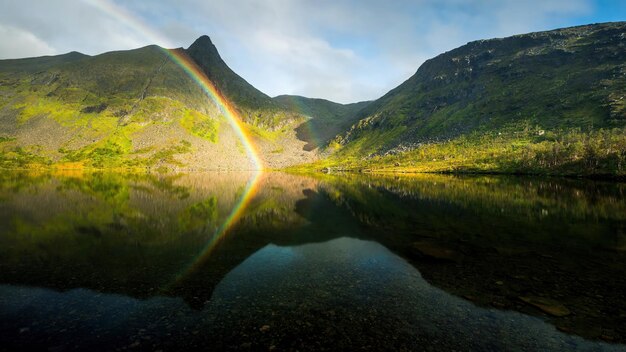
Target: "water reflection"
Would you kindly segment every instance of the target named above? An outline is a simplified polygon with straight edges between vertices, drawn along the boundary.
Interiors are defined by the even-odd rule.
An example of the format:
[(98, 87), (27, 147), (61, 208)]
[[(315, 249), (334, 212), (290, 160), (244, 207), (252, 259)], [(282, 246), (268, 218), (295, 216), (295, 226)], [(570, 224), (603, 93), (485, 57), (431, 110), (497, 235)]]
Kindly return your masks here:
[[(208, 344), (225, 348), (259, 347), (301, 348), (285, 341), (298, 341), (308, 350), (324, 345), (337, 347), (357, 341), (373, 349), (431, 346), (437, 349), (470, 348), (494, 349), (516, 346), (520, 349), (609, 348), (559, 333), (554, 326), (567, 333), (622, 343), (626, 336), (625, 263), (626, 203), (623, 184), (551, 179), (484, 177), (463, 178), (444, 176), (403, 178), (354, 175), (305, 177), (274, 173), (199, 173), (170, 175), (2, 173), (0, 195), (0, 265), (2, 336), (16, 344), (28, 339), (50, 347), (51, 341), (71, 349), (68, 339), (84, 345), (122, 347), (139, 341), (141, 346), (153, 346), (136, 335), (141, 328), (157, 345)], [(70, 336), (61, 331), (69, 326), (80, 332)]]

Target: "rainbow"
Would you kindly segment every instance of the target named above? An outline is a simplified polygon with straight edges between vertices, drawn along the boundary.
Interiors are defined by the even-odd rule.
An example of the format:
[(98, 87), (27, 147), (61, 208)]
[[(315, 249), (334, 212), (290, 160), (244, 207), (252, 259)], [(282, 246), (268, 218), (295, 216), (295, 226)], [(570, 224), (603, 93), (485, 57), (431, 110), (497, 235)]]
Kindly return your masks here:
[[(252, 164), (252, 170), (263, 170), (263, 164), (246, 128), (243, 124), (242, 120), (233, 105), (228, 101), (195, 63), (181, 50), (161, 49), (176, 64), (181, 67), (188, 76), (199, 85), (204, 92), (217, 106), (235, 132), (243, 146)], [(167, 39), (160, 36), (147, 25), (138, 18), (119, 6), (108, 0), (83, 0), (86, 2), (117, 20), (149, 40), (153, 43), (165, 47), (172, 47)]]
[[(254, 173), (247, 183), (245, 190), (221, 225), (206, 243), (195, 259), (181, 274), (177, 276), (172, 285), (182, 280), (198, 268), (200, 264), (206, 260), (221, 241), (229, 232), (231, 228), (241, 217), (256, 193), (259, 179), (263, 169), (263, 164), (255, 147), (239, 115), (233, 105), (221, 93), (198, 66), (187, 56), (183, 50), (173, 49), (162, 49), (164, 53), (192, 79), (217, 106), (235, 132), (247, 153), (252, 165)], [(84, 0), (101, 11), (116, 19), (154, 43), (164, 47), (172, 47), (168, 41), (158, 35), (139, 19), (109, 0)]]
[(197, 65), (181, 50), (173, 50), (163, 49), (167, 55), (187, 73), (203, 90), (214, 102), (218, 107), (233, 129), (244, 147), (248, 156), (252, 162), (254, 170), (263, 170), (263, 165), (258, 155), (259, 155), (245, 128), (239, 115), (232, 105), (213, 84)]

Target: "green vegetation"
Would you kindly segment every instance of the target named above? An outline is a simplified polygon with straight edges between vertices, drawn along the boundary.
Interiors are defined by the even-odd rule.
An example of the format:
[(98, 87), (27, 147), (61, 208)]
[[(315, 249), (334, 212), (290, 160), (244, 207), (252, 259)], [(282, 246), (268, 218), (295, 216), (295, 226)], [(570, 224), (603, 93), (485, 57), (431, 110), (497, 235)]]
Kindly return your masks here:
[(218, 139), (218, 133), (219, 123), (215, 120), (194, 110), (185, 109), (183, 113), (183, 117), (181, 118), (180, 123), (188, 132), (199, 137), (210, 141), (216, 143)]
[[(66, 135), (58, 136), (65, 139), (61, 147), (56, 150), (57, 156), (43, 140), (33, 140), (33, 144), (24, 146), (13, 137), (2, 137), (2, 156), (0, 160), (0, 167), (7, 168), (45, 167), (55, 165), (63, 167), (120, 168), (150, 167), (159, 164), (182, 165), (173, 158), (177, 154), (190, 152), (190, 144), (185, 141), (159, 146), (150, 146), (141, 150), (134, 150), (133, 143), (134, 134), (153, 124), (168, 124), (173, 120), (178, 119), (192, 129), (191, 133), (212, 141), (216, 140), (216, 124), (209, 122), (209, 117), (185, 106), (182, 102), (168, 97), (148, 97), (139, 100), (129, 92), (118, 92), (110, 96), (92, 92), (84, 86), (72, 87), (65, 87), (61, 84), (43, 85), (30, 85), (26, 79), (20, 78), (13, 81), (15, 86), (12, 92), (15, 102), (12, 106), (19, 127), (28, 128), (26, 124), (35, 119), (50, 119), (68, 131), (72, 131), (72, 138), (68, 140)], [(70, 147), (75, 144), (82, 145), (80, 148)]]
[[(130, 139), (125, 136), (116, 134), (110, 138), (78, 150), (66, 152), (64, 149), (60, 151), (67, 153), (60, 161), (74, 163), (81, 162), (84, 167), (99, 168), (141, 168), (166, 165), (185, 166), (175, 158), (176, 155), (187, 153), (191, 150), (191, 144), (185, 140), (180, 141), (180, 143), (164, 147), (150, 154), (150, 150), (145, 150), (133, 152)], [(148, 154), (148, 156), (142, 156), (142, 154)]]
[(14, 146), (8, 148), (4, 147), (0, 156), (0, 168), (9, 169), (14, 168), (18, 169), (43, 167), (52, 165), (52, 161), (44, 156), (42, 156), (36, 151), (34, 151), (30, 148), (26, 148), (19, 146)]
[(589, 132), (582, 132), (578, 129), (546, 131), (536, 127), (527, 131), (510, 129), (490, 134), (473, 133), (443, 142), (423, 144), (408, 150), (362, 158), (352, 149), (345, 151), (340, 150), (326, 160), (314, 164), (302, 166), (293, 169), (298, 170), (329, 168), (334, 169), (373, 172), (444, 172), (467, 173), (510, 173), (564, 175), (575, 176), (592, 175), (616, 177), (626, 177), (626, 128), (602, 129)]
[[(398, 126), (394, 128), (373, 130), (368, 134), (367, 138), (362, 138), (356, 139), (352, 142), (344, 147), (341, 143), (335, 140), (329, 145), (336, 154), (336, 157), (343, 159), (348, 159), (352, 158), (361, 159), (365, 156), (373, 154), (376, 151), (389, 140), (394, 138), (402, 133), (406, 130), (406, 126)], [(365, 120), (363, 120), (356, 124), (357, 125), (362, 124)]]
[(130, 141), (125, 138), (115, 138), (116, 136), (100, 143), (75, 151), (69, 152), (63, 159), (70, 162), (85, 161), (89, 162), (91, 166), (98, 167), (117, 166), (118, 161), (121, 157), (129, 152), (130, 146)]
[(154, 166), (159, 164), (164, 165), (168, 165), (185, 166), (174, 158), (178, 154), (183, 154), (189, 152), (191, 144), (187, 140), (182, 140), (179, 145), (175, 145), (162, 149), (157, 152), (144, 163), (144, 165), (149, 166)]
[(279, 147), (279, 148), (272, 150), (271, 153), (273, 153), (277, 154), (282, 153), (284, 152), (284, 148), (283, 147)]
[(254, 135), (271, 142), (276, 142), (278, 138), (279, 138), (284, 134), (285, 130), (270, 130), (259, 127), (256, 125), (250, 125), (249, 124), (248, 129)]

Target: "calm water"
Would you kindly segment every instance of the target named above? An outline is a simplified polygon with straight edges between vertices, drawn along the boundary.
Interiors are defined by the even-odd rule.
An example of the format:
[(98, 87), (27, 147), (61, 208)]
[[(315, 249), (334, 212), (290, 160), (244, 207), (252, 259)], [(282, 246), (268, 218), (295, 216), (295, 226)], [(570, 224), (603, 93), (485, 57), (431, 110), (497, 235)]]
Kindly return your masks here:
[(14, 173), (3, 171), (0, 177), (0, 350), (234, 350), (421, 350), (626, 351), (626, 184), (537, 178), (424, 176), (408, 178), (343, 175), (296, 176), (279, 173), (198, 173), (167, 175)]

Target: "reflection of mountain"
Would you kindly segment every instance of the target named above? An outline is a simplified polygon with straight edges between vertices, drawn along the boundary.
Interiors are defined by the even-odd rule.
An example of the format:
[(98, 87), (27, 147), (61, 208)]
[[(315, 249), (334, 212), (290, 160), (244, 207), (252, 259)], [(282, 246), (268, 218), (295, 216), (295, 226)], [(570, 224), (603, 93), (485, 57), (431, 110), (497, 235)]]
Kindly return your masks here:
[[(280, 183), (269, 183), (288, 186), (275, 191), (281, 199), (275, 207), (276, 199), (264, 199), (250, 207), (249, 211), (232, 230), (232, 234), (226, 237), (219, 245), (218, 249), (209, 256), (199, 258), (194, 266), (194, 270), (189, 272), (173, 285), (168, 293), (183, 297), (192, 307), (201, 308), (210, 299), (214, 287), (221, 281), (222, 277), (251, 255), (269, 244), (275, 244), (281, 246), (296, 246), (308, 243), (323, 242), (344, 236), (358, 234), (358, 223), (352, 220), (348, 212), (337, 207), (327, 199), (303, 185), (301, 196), (296, 193), (285, 195), (290, 185)], [(298, 179), (283, 178), (283, 181), (292, 182)], [(280, 180), (269, 178), (275, 182)]]
[[(0, 232), (3, 245), (0, 251), (2, 266), (2, 282), (51, 287), (59, 289), (83, 287), (109, 292), (118, 292), (138, 297), (146, 297), (167, 291), (187, 267), (191, 265), (201, 250), (228, 216), (242, 194), (251, 175), (247, 173), (210, 174), (210, 176), (193, 174), (182, 177), (166, 177), (126, 175), (122, 177), (111, 174), (95, 174), (82, 177), (59, 177), (37, 176), (38, 183), (30, 186), (18, 185), (28, 179), (22, 176), (5, 180), (2, 195), (0, 222), (8, 225)], [(232, 248), (227, 240), (220, 244), (220, 253), (236, 250), (244, 252), (236, 255), (219, 255), (218, 266), (208, 262), (206, 269), (216, 284), (225, 273), (267, 242)], [(298, 220), (295, 216), (273, 206), (270, 201), (282, 206), (285, 199), (276, 198), (277, 193), (291, 191), (267, 188), (252, 205), (244, 220), (262, 218), (272, 211), (279, 211), (287, 215), (280, 220), (284, 226), (294, 226)], [(213, 288), (208, 288), (207, 300)], [(16, 188), (20, 190), (15, 193), (9, 191)]]
[(375, 240), (415, 265), (430, 283), (481, 304), (539, 314), (538, 310), (521, 302), (519, 297), (546, 295), (566, 305), (575, 315), (553, 320), (556, 325), (586, 336), (608, 335), (622, 342), (626, 336), (621, 319), (626, 309), (619, 293), (626, 291), (623, 254), (626, 205), (623, 185), (570, 181), (432, 176), (417, 179), (352, 177), (315, 179), (270, 172), (259, 177), (257, 191), (239, 218), (209, 255), (203, 255), (218, 228), (224, 223), (246, 189), (250, 173), (202, 173), (170, 176), (150, 176), (101, 174), (65, 176), (5, 176), (0, 189), (0, 223), (7, 224), (0, 231), (0, 282), (65, 290), (80, 287), (143, 298), (159, 295), (181, 296), (193, 308), (200, 308), (211, 299), (215, 285), (249, 256), (270, 244), (293, 246), (345, 237)]
[(626, 290), (625, 268), (626, 218), (625, 186), (621, 184), (584, 182), (572, 180), (486, 177), (423, 176), (419, 178), (379, 178), (359, 177), (347, 182), (342, 178), (333, 179), (324, 185), (330, 197), (347, 209), (365, 225), (364, 231), (369, 236), (414, 264), (429, 283), (479, 304), (517, 310), (530, 314), (542, 314), (536, 303), (543, 304), (543, 309), (558, 328), (590, 337), (623, 340), (626, 336), (626, 303), (621, 296)]

